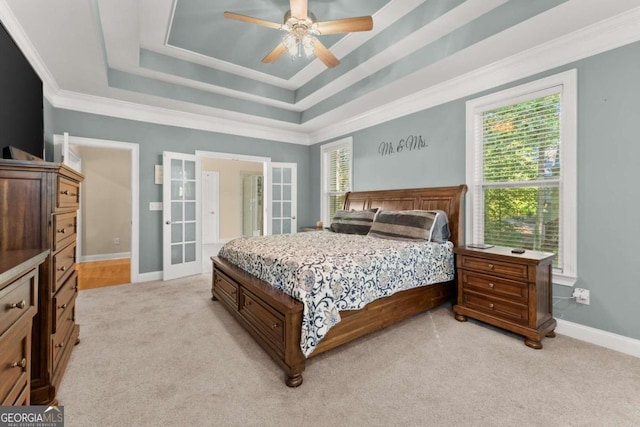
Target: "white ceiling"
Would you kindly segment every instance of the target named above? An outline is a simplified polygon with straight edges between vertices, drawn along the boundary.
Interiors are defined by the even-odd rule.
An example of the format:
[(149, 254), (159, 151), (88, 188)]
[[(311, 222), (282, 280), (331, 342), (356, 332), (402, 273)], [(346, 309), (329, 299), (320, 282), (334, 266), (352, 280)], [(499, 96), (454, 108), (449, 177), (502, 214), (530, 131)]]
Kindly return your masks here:
[[(486, 69), (496, 76), (485, 80), (485, 85), (505, 83), (544, 69), (545, 59), (550, 67), (639, 39), (640, 0), (309, 0), (309, 7), (320, 21), (373, 14), (375, 30), (323, 39), (342, 63), (330, 71), (318, 60), (292, 60), (283, 56), (273, 66), (259, 62), (279, 40), (279, 31), (222, 18), (225, 9), (277, 22), (288, 8), (288, 0), (63, 0), (0, 0), (0, 19), (44, 80), (47, 99), (57, 107), (305, 144), (316, 142), (483, 89), (474, 77)], [(533, 53), (552, 51), (554, 57), (531, 61)], [(518, 70), (516, 58), (527, 57), (527, 69)]]

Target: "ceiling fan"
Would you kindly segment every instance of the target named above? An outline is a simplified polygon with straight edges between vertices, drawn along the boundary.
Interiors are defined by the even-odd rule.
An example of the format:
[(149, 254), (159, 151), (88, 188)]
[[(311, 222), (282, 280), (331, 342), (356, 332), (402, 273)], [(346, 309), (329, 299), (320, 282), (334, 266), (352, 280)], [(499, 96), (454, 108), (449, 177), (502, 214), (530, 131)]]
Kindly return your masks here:
[(273, 63), (287, 51), (293, 58), (315, 54), (327, 67), (332, 68), (339, 64), (338, 60), (329, 49), (315, 37), (321, 35), (365, 31), (373, 29), (373, 21), (371, 16), (365, 16), (335, 20), (321, 22), (317, 22), (316, 18), (308, 9), (308, 0), (290, 0), (290, 10), (285, 13), (283, 25), (253, 17), (225, 11), (224, 16), (229, 19), (256, 24), (270, 28), (282, 30), (287, 32), (280, 44), (261, 60), (265, 63)]

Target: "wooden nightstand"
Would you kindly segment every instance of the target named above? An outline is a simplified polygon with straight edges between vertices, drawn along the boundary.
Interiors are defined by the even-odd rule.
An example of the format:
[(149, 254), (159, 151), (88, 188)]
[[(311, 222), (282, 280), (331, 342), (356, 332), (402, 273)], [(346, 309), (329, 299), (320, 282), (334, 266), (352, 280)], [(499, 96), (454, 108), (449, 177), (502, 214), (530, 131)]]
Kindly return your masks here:
[(496, 246), (488, 249), (475, 249), (467, 247), (455, 248), (458, 280), (458, 291), (457, 304), (453, 307), (457, 321), (466, 321), (468, 316), (524, 336), (526, 345), (535, 349), (542, 349), (542, 337), (555, 337), (556, 320), (552, 316), (552, 264), (555, 254), (528, 250), (521, 255), (511, 253), (512, 248)]

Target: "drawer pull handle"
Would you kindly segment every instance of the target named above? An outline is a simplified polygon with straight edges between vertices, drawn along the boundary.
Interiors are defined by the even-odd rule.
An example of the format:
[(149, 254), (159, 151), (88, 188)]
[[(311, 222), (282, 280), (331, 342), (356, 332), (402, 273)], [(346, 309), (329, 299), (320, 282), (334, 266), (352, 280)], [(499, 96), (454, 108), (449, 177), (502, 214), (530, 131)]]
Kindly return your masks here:
[(231, 292), (231, 295), (236, 296), (237, 292), (237, 290), (236, 292), (235, 290)]
[(62, 266), (58, 268), (59, 271), (63, 271), (63, 273), (66, 269), (66, 267), (64, 266)]
[(271, 326), (272, 329), (275, 329), (279, 327), (279, 323), (273, 323)]
[(76, 193), (72, 193), (68, 191), (70, 190), (64, 190), (60, 191), (60, 194), (65, 195), (72, 196), (74, 197), (78, 195)]
[(18, 303), (9, 304), (11, 305), (8, 307), (13, 308), (24, 309), (26, 305), (26, 302), (27, 301), (23, 300)]
[(59, 228), (58, 233), (64, 234), (66, 233), (66, 229), (64, 228), (60, 229)]
[(19, 367), (23, 369), (26, 368), (27, 364), (27, 362), (26, 358), (22, 358), (19, 362), (15, 362), (11, 364), (11, 367)]
[(492, 264), (488, 264), (488, 268), (491, 270), (495, 269), (494, 268), (494, 265)]
[(495, 285), (493, 285), (495, 284), (490, 282), (488, 286), (493, 289)]
[(65, 343), (60, 343), (55, 346), (57, 348), (62, 348), (64, 344)]
[(252, 302), (250, 301), (246, 301), (245, 305), (247, 306), (247, 307), (252, 305)]
[(65, 304), (63, 304), (57, 307), (64, 310), (67, 306), (66, 302)]
[(494, 308), (494, 304), (492, 303), (490, 303), (489, 306), (490, 309), (493, 309)]

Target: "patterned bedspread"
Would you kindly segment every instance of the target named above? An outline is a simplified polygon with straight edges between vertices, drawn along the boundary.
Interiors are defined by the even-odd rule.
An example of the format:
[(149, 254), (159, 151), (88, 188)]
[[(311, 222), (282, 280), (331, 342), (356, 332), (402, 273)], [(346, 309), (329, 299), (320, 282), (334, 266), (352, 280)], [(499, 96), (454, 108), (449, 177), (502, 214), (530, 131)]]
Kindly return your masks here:
[(334, 233), (326, 231), (293, 234), (240, 238), (227, 243), (218, 254), (251, 274), (270, 284), (303, 303), (304, 307), (301, 336), (301, 348), (304, 355), (309, 356), (332, 326), (340, 322), (340, 311), (360, 309), (373, 300), (410, 288), (453, 280), (454, 274), (453, 243), (415, 242), (382, 239), (370, 236)]

